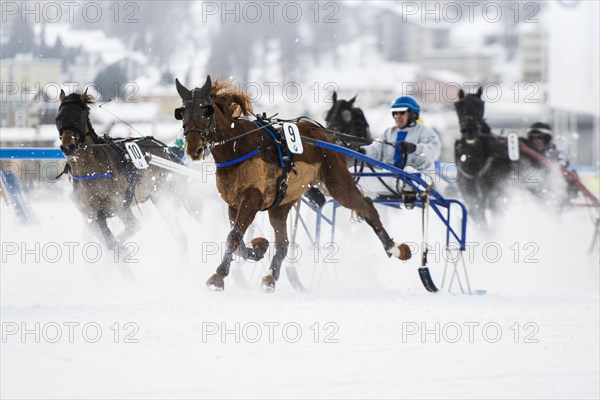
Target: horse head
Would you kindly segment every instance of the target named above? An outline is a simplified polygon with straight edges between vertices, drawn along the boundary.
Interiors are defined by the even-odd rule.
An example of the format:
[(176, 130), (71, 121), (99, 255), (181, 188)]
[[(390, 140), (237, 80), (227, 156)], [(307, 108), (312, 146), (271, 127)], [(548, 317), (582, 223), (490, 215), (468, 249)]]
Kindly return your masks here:
[(475, 140), (478, 135), (486, 130), (487, 125), (484, 121), (484, 102), (481, 98), (482, 92), (482, 88), (480, 87), (475, 94), (465, 94), (461, 88), (459, 91), (459, 100), (453, 104), (459, 119), (461, 133), (464, 138), (469, 141)]
[(207, 148), (216, 135), (215, 107), (211, 97), (212, 82), (210, 76), (207, 76), (207, 80), (201, 88), (197, 88), (190, 90), (186, 88), (176, 78), (176, 87), (184, 106), (175, 109), (175, 118), (183, 122), (184, 135), (186, 140), (186, 149), (187, 153), (193, 160), (197, 160), (203, 157)]
[(87, 95), (87, 89), (83, 94), (73, 93), (67, 96), (61, 88), (60, 99), (60, 106), (55, 121), (61, 143), (60, 148), (66, 156), (73, 156), (77, 150), (91, 131), (89, 121), (89, 104), (93, 103), (92, 97)]
[[(333, 102), (331, 109), (327, 112), (325, 117), (327, 129), (345, 134), (341, 141), (346, 145), (350, 147), (357, 147), (361, 145), (369, 144), (370, 138), (369, 125), (361, 109), (353, 106), (356, 99), (356, 96), (349, 100), (338, 99), (335, 91), (332, 98)], [(358, 138), (354, 141), (352, 137)]]

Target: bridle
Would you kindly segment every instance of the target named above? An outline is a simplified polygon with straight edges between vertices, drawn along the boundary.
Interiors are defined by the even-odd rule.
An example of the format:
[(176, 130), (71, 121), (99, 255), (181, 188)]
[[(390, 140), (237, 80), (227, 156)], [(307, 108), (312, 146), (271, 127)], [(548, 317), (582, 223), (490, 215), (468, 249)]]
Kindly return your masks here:
[[(195, 95), (200, 89), (195, 88), (192, 92), (192, 96), (183, 100), (183, 107), (175, 109), (175, 118), (183, 121), (183, 134), (186, 138), (189, 133), (197, 132), (205, 144), (205, 150), (215, 140), (216, 132), (215, 107), (210, 97), (206, 100), (202, 99)], [(187, 127), (190, 121), (197, 121), (207, 127), (204, 129), (193, 127)]]
[(56, 126), (59, 133), (59, 138), (62, 139), (64, 130), (69, 129), (77, 133), (77, 144), (79, 148), (89, 133), (88, 124), (88, 111), (86, 106), (77, 101), (72, 100), (68, 100), (60, 105), (55, 121)]

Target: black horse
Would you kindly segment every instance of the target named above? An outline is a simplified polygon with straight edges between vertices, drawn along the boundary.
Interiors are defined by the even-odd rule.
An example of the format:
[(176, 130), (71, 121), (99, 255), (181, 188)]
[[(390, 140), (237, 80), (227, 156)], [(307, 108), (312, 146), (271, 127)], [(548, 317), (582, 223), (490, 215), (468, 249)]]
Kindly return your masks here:
[[(493, 134), (489, 126), (484, 119), (484, 102), (481, 98), (483, 88), (479, 88), (475, 94), (465, 94), (463, 90), (459, 90), (459, 100), (454, 104), (459, 120), (461, 136), (455, 143), (455, 161), (458, 172), (458, 185), (469, 209), (471, 217), (479, 223), (485, 222), (485, 211), (498, 212), (497, 202), (504, 196), (505, 191), (508, 187), (525, 189), (536, 195), (552, 202), (553, 193), (557, 192), (549, 176), (548, 171), (535, 160), (525, 153), (521, 153), (519, 159), (514, 161), (510, 159), (508, 149), (508, 137)], [(519, 148), (525, 146), (529, 149), (529, 141), (524, 138), (519, 138)]]
[(463, 90), (459, 90), (459, 100), (454, 104), (459, 120), (461, 136), (455, 143), (455, 161), (458, 172), (458, 184), (462, 194), (468, 206), (471, 217), (478, 222), (485, 221), (485, 209), (496, 209), (496, 200), (501, 196), (501, 189), (500, 182), (510, 169), (504, 158), (496, 156), (502, 153), (502, 144), (497, 136), (491, 135), (491, 129), (484, 119), (484, 102), (481, 98), (483, 88), (479, 88), (475, 94), (465, 94)]
[[(325, 115), (326, 127), (331, 134), (333, 139), (336, 144), (356, 150), (361, 146), (370, 144), (372, 141), (368, 123), (362, 109), (353, 106), (356, 100), (356, 96), (349, 100), (338, 99), (337, 92), (333, 92), (332, 96), (333, 104)], [(318, 186), (311, 186), (305, 195), (310, 204), (315, 208), (320, 208), (327, 200)], [(359, 162), (353, 158), (344, 156), (347, 166), (354, 166), (356, 171), (359, 167)]]
[(349, 100), (337, 99), (337, 92), (333, 92), (332, 98), (333, 100), (333, 105), (327, 112), (325, 117), (327, 129), (336, 132), (334, 135), (336, 143), (350, 148), (355, 149), (363, 145), (367, 145), (371, 143), (371, 136), (368, 123), (361, 108), (354, 107), (356, 96)]

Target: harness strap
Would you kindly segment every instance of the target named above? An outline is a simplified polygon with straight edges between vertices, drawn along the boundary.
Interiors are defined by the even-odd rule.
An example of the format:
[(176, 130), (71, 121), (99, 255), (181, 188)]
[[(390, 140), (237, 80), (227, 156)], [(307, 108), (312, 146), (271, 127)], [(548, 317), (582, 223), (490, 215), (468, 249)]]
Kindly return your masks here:
[(64, 167), (63, 171), (54, 179), (58, 180), (62, 175), (66, 174), (64, 173), (70, 174), (71, 170), (70, 164), (67, 162)]
[(113, 176), (112, 174), (108, 173), (104, 174), (98, 174), (86, 176), (80, 176), (82, 177), (76, 176), (72, 176), (73, 180), (78, 181), (87, 181), (96, 179), (107, 178), (112, 178)]
[(125, 195), (124, 209), (128, 209), (135, 198), (135, 190), (140, 181), (141, 177), (139, 170), (135, 167), (131, 161), (127, 161), (125, 165), (125, 169), (128, 175), (126, 175), (128, 184)]
[(478, 196), (481, 197), (482, 195), (482, 191), (480, 183), (480, 179), (487, 171), (490, 167), (493, 161), (493, 157), (491, 156), (486, 159), (486, 161), (483, 166), (477, 173), (475, 176), (468, 173), (462, 169), (458, 163), (456, 164), (457, 170), (460, 174), (464, 176), (470, 180), (474, 180)]
[(283, 149), (282, 142), (278, 137), (276, 133), (270, 128), (270, 126), (258, 120), (254, 121), (258, 126), (269, 134), (274, 141), (278, 154), (280, 165), (283, 171), (282, 176), (279, 178), (278, 183), (277, 195), (273, 203), (266, 210), (277, 207), (285, 197), (288, 186), (288, 179), (289, 173), (294, 165), (294, 163), (292, 155), (287, 147)]
[(264, 211), (278, 206), (284, 198), (287, 191), (288, 185), (288, 177), (290, 169), (284, 169), (283, 173), (278, 182), (278, 189), (276, 198), (272, 204), (267, 208)]
[(281, 141), (279, 141), (276, 134), (267, 126), (263, 123), (256, 119), (255, 123), (270, 135), (274, 142), (276, 146), (279, 158), (281, 168), (285, 170), (285, 166), (284, 159), (281, 147)]
[(245, 155), (230, 161), (221, 163), (216, 163), (214, 164), (218, 167), (225, 167), (239, 163), (244, 161), (254, 156), (259, 153), (261, 149), (259, 148), (258, 148), (253, 151)]

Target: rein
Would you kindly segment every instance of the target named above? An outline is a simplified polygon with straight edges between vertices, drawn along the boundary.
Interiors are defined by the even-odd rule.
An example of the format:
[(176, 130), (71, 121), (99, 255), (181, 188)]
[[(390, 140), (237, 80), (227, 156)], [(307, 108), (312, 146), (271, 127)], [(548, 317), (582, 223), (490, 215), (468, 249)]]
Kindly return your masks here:
[[(277, 139), (265, 128), (270, 128), (277, 124), (288, 122), (296, 123), (303, 120), (311, 123), (317, 126), (325, 132), (329, 134), (349, 137), (360, 140), (365, 142), (370, 141), (376, 141), (394, 147), (397, 142), (389, 142), (384, 140), (359, 138), (352, 135), (328, 129), (318, 122), (307, 116), (302, 116), (292, 119), (287, 119), (273, 118), (278, 114), (268, 117), (263, 112), (263, 115), (257, 114), (255, 122), (260, 126), (258, 128), (247, 131), (233, 137), (218, 141), (209, 142), (206, 147), (210, 150), (211, 149), (237, 140), (256, 132), (265, 130), (270, 133), (274, 140), (277, 142)], [(218, 167), (226, 167), (240, 163), (254, 156), (260, 152), (263, 149), (259, 147), (253, 151), (235, 159), (225, 162), (214, 164)], [(207, 131), (196, 128), (191, 128), (188, 132), (197, 131), (204, 132)], [(301, 138), (311, 144), (313, 144), (305, 137)]]
[(343, 136), (347, 137), (352, 138), (356, 140), (362, 141), (368, 144), (370, 142), (377, 142), (394, 147), (398, 142), (391, 142), (375, 138), (376, 139), (369, 139), (357, 137), (349, 134), (329, 129), (325, 127), (317, 121), (307, 116), (301, 116), (294, 119), (282, 120), (284, 119), (276, 119), (276, 122), (298, 122), (302, 120), (312, 123), (319, 127), (323, 131), (331, 134), (335, 136)]
[(212, 142), (209, 144), (209, 148), (212, 148), (223, 145), (232, 141), (234, 141), (244, 137), (250, 134), (255, 132), (260, 131), (267, 127), (270, 127), (276, 124), (276, 122), (271, 122), (263, 126), (253, 130), (247, 131), (239, 135), (220, 141), (216, 142)]

